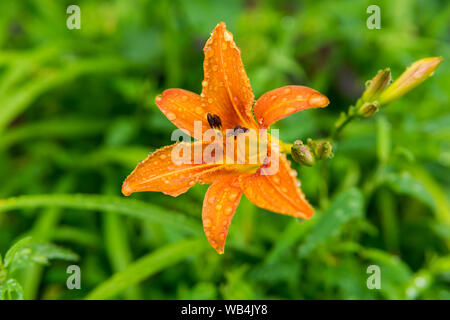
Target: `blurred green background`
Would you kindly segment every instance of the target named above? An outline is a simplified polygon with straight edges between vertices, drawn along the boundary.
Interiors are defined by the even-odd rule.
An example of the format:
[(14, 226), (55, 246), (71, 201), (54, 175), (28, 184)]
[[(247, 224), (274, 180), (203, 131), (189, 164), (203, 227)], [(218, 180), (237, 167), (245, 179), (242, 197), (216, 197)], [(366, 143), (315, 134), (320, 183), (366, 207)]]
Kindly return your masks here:
[[(130, 299), (450, 299), (450, 211), (449, 207), (450, 163), (450, 66), (450, 6), (447, 0), (353, 1), (261, 1), (151, 0), (95, 1), (25, 0), (0, 2), (0, 251), (2, 255), (18, 240), (30, 235), (33, 241), (17, 249), (14, 263), (0, 268), (0, 281), (7, 298), (48, 299), (117, 298)], [(140, 193), (127, 198), (120, 195), (121, 182), (148, 153), (170, 143), (170, 133), (175, 128), (154, 105), (154, 97), (165, 89), (177, 87), (200, 93), (203, 74), (203, 46), (217, 22), (225, 21), (241, 51), (256, 98), (268, 90), (290, 84), (307, 85), (327, 95), (332, 103), (325, 109), (305, 111), (279, 122), (280, 136), (285, 142), (326, 136), (339, 113), (355, 102), (364, 89), (364, 83), (383, 67), (391, 67), (394, 79), (413, 61), (429, 56), (443, 56), (444, 62), (423, 85), (369, 119), (356, 121), (344, 129), (333, 160), (311, 168), (297, 166), (304, 193), (317, 210), (313, 219), (303, 222), (259, 209), (243, 198), (232, 223), (224, 255), (218, 255), (208, 244), (201, 227), (201, 208), (206, 186), (197, 186), (175, 199), (159, 193)], [(81, 290), (66, 289), (66, 267), (74, 263), (81, 267)], [(81, 7), (81, 30), (66, 29), (66, 8), (73, 3)], [(366, 8), (372, 3), (381, 7), (381, 30), (368, 30)], [(368, 265), (378, 265), (381, 270), (381, 290), (369, 290), (366, 286)]]

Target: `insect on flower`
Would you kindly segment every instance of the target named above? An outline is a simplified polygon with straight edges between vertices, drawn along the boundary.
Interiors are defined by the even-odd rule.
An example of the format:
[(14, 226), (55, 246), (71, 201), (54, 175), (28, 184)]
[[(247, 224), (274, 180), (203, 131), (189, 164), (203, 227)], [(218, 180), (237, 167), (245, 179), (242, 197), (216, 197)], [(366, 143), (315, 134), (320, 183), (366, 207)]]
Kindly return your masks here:
[[(314, 211), (301, 191), (296, 175), (285, 155), (272, 143), (278, 139), (269, 137), (263, 160), (251, 164), (226, 161), (209, 161), (205, 160), (176, 163), (172, 158), (174, 149), (183, 144), (189, 148), (192, 157), (196, 150), (205, 151), (209, 145), (203, 141), (196, 141), (190, 144), (183, 142), (167, 146), (154, 152), (138, 165), (123, 183), (122, 193), (127, 196), (135, 192), (146, 191), (158, 191), (175, 197), (185, 192), (196, 183), (210, 184), (204, 199), (202, 213), (204, 231), (210, 243), (217, 252), (223, 253), (229, 226), (243, 193), (255, 205), (274, 212), (306, 219), (311, 217)], [(275, 122), (295, 112), (314, 107), (326, 107), (329, 103), (327, 97), (312, 89), (302, 86), (288, 86), (276, 89), (264, 94), (255, 102), (251, 86), (240, 57), (240, 50), (233, 40), (233, 36), (226, 28), (225, 23), (221, 22), (216, 27), (205, 45), (204, 76), (201, 95), (181, 89), (168, 89), (156, 98), (155, 102), (168, 119), (178, 127), (194, 137), (195, 122), (200, 122), (203, 131), (214, 129), (221, 136), (233, 139), (252, 130), (266, 129)], [(269, 173), (268, 170), (274, 158), (278, 164), (276, 172)]]

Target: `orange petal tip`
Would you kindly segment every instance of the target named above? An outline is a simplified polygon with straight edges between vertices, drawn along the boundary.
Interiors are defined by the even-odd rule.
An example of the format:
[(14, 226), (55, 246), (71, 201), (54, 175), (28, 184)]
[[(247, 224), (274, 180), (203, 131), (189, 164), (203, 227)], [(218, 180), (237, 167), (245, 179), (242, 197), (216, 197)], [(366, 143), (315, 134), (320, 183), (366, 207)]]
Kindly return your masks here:
[(309, 98), (309, 102), (311, 106), (316, 107), (325, 107), (329, 105), (329, 99), (325, 96), (321, 94), (315, 94)]
[(128, 196), (132, 194), (133, 192), (133, 190), (130, 185), (128, 180), (125, 180), (122, 186), (122, 190), (121, 190), (123, 195)]

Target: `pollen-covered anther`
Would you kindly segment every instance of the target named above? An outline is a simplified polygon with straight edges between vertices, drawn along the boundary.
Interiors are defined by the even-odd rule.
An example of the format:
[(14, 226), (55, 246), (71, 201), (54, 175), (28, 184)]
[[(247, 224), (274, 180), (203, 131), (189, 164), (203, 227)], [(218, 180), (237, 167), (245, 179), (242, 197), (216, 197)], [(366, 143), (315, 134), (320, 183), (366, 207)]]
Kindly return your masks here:
[(236, 138), (239, 134), (244, 133), (248, 131), (249, 131), (249, 129), (241, 126), (239, 125), (237, 125), (233, 130), (227, 133), (227, 136), (234, 136), (236, 140)]
[(212, 129), (221, 129), (222, 127), (222, 123), (220, 117), (217, 115), (208, 113), (207, 115), (207, 119), (209, 124)]

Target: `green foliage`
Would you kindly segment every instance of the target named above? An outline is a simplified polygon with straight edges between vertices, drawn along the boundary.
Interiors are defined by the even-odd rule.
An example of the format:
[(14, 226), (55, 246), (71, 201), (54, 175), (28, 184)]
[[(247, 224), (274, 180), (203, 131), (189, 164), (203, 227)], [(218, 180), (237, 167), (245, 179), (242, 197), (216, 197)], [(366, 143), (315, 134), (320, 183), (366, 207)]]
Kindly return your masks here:
[[(449, 4), (441, 0), (375, 1), (381, 8), (381, 30), (366, 29), (366, 7), (374, 2), (348, 0), (300, 1), (286, 0), (278, 1), (204, 0), (80, 1), (82, 29), (66, 29), (66, 8), (72, 2), (56, 0), (0, 1), (0, 203), (0, 299), (327, 299), (450, 299), (450, 169), (450, 87)], [(295, 166), (305, 195), (317, 211), (311, 220), (302, 221), (261, 210), (243, 197), (230, 228), (224, 255), (218, 255), (208, 244), (200, 222), (205, 186), (196, 186), (177, 198), (151, 192), (124, 197), (120, 193), (122, 181), (147, 154), (169, 143), (173, 126), (155, 106), (154, 97), (166, 89), (176, 87), (198, 92), (201, 88), (203, 56), (202, 47), (217, 22), (225, 21), (239, 47), (256, 97), (271, 89), (290, 84), (309, 86), (325, 94), (331, 101), (327, 108), (296, 113), (276, 124), (285, 143), (326, 138), (339, 115), (353, 105), (364, 91), (364, 83), (375, 76), (378, 70), (390, 68), (394, 82), (410, 63), (425, 57), (442, 56), (444, 60), (432, 77), (400, 99), (381, 108), (372, 117), (354, 120), (341, 131), (333, 147), (334, 159), (319, 161), (314, 167)], [(66, 268), (73, 263), (81, 267), (81, 289), (68, 290)], [(381, 290), (367, 289), (367, 266), (374, 264), (381, 268)]]
[(27, 268), (35, 264), (48, 264), (50, 259), (57, 259), (69, 261), (76, 261), (79, 257), (70, 250), (48, 243), (34, 242), (31, 237), (25, 237), (14, 244), (6, 253), (3, 261), (0, 261), (0, 300), (6, 299), (11, 300), (15, 299), (22, 300), (24, 296), (24, 291), (20, 283), (14, 277), (18, 270)]

